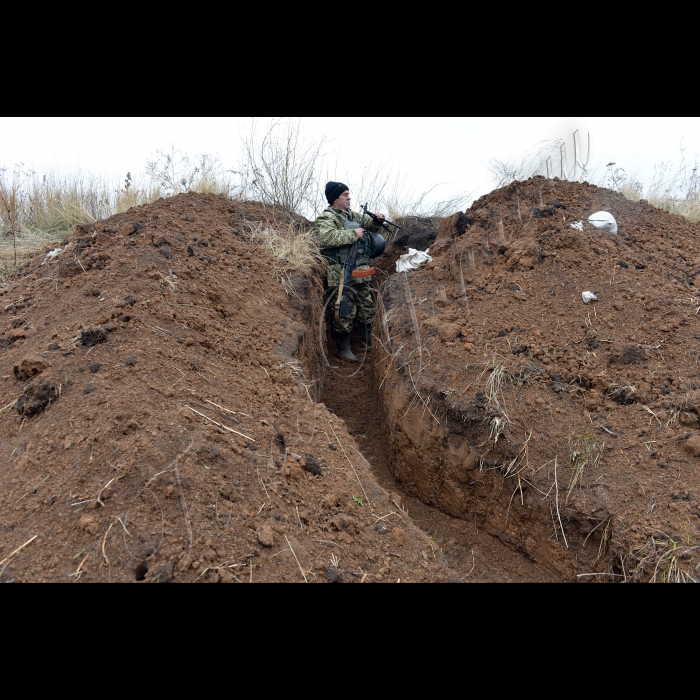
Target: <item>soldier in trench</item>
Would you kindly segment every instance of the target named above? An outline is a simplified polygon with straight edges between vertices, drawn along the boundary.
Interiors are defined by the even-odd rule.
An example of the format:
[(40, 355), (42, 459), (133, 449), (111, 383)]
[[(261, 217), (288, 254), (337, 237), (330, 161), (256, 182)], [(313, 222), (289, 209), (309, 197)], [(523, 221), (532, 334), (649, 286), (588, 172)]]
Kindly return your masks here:
[[(344, 183), (330, 182), (326, 188), (326, 196), (330, 206), (315, 222), (322, 253), (328, 264), (328, 287), (339, 287), (344, 274), (344, 269), (352, 246), (359, 241), (367, 243), (367, 233), (378, 233), (385, 219), (384, 215), (377, 215), (376, 220), (369, 216), (363, 217), (351, 210), (352, 198), (349, 188)], [(334, 337), (337, 344), (337, 356), (351, 362), (359, 361), (350, 348), (350, 338), (356, 319), (362, 328), (365, 347), (371, 347), (373, 322), (377, 311), (376, 303), (370, 289), (371, 276), (352, 281), (356, 296), (351, 294), (348, 299), (351, 307), (351, 318), (346, 319), (335, 317), (333, 324)], [(360, 245), (355, 269), (359, 271), (370, 271), (370, 254), (368, 245)]]

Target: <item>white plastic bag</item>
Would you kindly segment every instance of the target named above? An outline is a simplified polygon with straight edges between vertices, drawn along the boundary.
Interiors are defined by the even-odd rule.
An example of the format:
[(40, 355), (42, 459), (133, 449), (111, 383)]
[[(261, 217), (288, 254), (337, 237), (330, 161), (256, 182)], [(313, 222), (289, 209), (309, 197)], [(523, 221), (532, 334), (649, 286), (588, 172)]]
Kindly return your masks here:
[(422, 265), (432, 263), (433, 259), (430, 255), (428, 250), (424, 252), (421, 252), (414, 249), (409, 249), (409, 253), (401, 257), (397, 263), (397, 273), (405, 272), (417, 270)]
[(615, 217), (608, 212), (602, 211), (594, 214), (589, 218), (589, 222), (597, 228), (613, 234), (618, 234), (618, 226)]
[(50, 262), (64, 252), (66, 250), (63, 248), (58, 248), (48, 253), (45, 259), (42, 263), (42, 266), (49, 262)]
[(591, 292), (584, 292), (582, 296), (584, 304), (589, 305), (590, 303), (594, 301), (598, 301), (598, 297), (594, 294)]

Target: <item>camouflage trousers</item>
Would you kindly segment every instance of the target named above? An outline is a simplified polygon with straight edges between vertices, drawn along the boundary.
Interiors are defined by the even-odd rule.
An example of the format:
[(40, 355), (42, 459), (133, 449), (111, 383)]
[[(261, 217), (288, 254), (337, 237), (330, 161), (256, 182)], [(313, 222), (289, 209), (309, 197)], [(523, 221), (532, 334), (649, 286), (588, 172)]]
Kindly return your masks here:
[[(355, 320), (366, 325), (372, 325), (377, 311), (376, 303), (369, 283), (356, 280), (351, 284), (357, 295), (349, 294), (348, 299), (351, 309), (351, 318), (347, 319), (340, 318), (340, 325), (335, 317), (335, 300), (337, 300), (337, 293), (330, 307), (334, 317), (333, 324), (333, 331), (340, 334), (348, 334), (352, 332)], [(329, 265), (328, 276), (328, 287), (339, 287), (344, 273), (344, 268), (339, 265)]]

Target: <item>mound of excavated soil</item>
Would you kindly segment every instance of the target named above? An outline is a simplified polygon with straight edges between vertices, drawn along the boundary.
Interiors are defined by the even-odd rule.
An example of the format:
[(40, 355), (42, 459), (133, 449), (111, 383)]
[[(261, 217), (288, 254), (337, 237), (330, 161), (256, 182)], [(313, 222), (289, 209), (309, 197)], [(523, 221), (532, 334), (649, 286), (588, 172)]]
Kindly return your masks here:
[[(433, 246), (434, 264), (416, 273), (393, 276), (382, 288), (384, 307), (377, 330), (387, 352), (374, 368), (393, 472), (408, 492), (456, 517), (471, 521), (567, 580), (602, 573), (600, 580), (697, 580), (700, 555), (700, 225), (594, 186), (539, 179), (514, 184), (477, 201), (471, 210), (445, 221)], [(619, 222), (619, 235), (604, 233), (586, 222), (598, 209), (612, 212)], [(586, 290), (597, 294), (599, 301), (586, 307), (581, 298)], [(584, 233), (571, 228), (573, 223), (584, 220)]]
[(409, 522), (397, 497), (381, 490), (342, 422), (317, 402), (322, 374), (313, 341), (321, 296), (320, 284), (300, 278), (283, 283), (272, 258), (244, 238), (245, 222), (267, 220), (270, 212), (255, 204), (241, 204), (216, 196), (182, 195), (79, 229), (62, 244), (69, 247), (52, 260), (37, 259), (20, 279), (0, 292), (0, 573), (3, 581), (162, 582), (435, 581), (447, 579), (447, 570), (434, 559), (428, 538)]

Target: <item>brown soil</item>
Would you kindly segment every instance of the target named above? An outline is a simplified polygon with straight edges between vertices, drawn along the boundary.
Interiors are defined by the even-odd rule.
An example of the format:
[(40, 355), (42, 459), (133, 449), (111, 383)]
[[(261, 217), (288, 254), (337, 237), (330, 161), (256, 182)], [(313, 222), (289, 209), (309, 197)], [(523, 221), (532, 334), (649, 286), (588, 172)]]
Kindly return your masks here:
[[(442, 224), (436, 239), (433, 221), (410, 221), (402, 239), (378, 262), (381, 300), (373, 351), (356, 378), (348, 382), (325, 370), (317, 342), (323, 298), (320, 280), (290, 275), (245, 237), (247, 224), (282, 216), (258, 205), (190, 193), (75, 230), (68, 249), (53, 261), (35, 260), (20, 278), (0, 290), (0, 577), (3, 582), (397, 582), (500, 582), (697, 580), (700, 537), (700, 340), (700, 226), (596, 187), (536, 179), (496, 192)], [(431, 249), (435, 264), (410, 275), (395, 275), (394, 262), (405, 246)], [(613, 212), (620, 223), (620, 235), (570, 228), (599, 208)], [(582, 292), (596, 292), (600, 302), (584, 307)]]
[(36, 259), (22, 277), (0, 291), (0, 511), (0, 574), (3, 582), (301, 582), (447, 581), (451, 572), (433, 556), (430, 540), (401, 513), (401, 500), (380, 487), (341, 420), (318, 402), (323, 380), (313, 329), (318, 318), (322, 291), (318, 282), (282, 275), (274, 260), (244, 238), (245, 222), (267, 220), (271, 214), (256, 204), (239, 204), (217, 196), (182, 195), (79, 229), (63, 243), (71, 246), (51, 263)]
[[(593, 186), (537, 179), (510, 186), (476, 202), (471, 210), (445, 221), (432, 248), (435, 264), (414, 274), (393, 276), (382, 288), (383, 312), (375, 330), (383, 345), (373, 376), (391, 472), (407, 492), (494, 537), (563, 580), (640, 581), (697, 579), (700, 554), (700, 422), (700, 225)], [(599, 209), (613, 212), (619, 223), (620, 235), (604, 233), (587, 224), (583, 234), (570, 227)], [(601, 301), (586, 307), (580, 296), (587, 290), (596, 293)]]
[[(380, 484), (387, 490), (396, 493), (395, 500), (401, 499), (402, 509), (400, 513), (421, 528), (431, 541), (431, 557), (447, 564), (453, 573), (452, 580), (473, 583), (525, 583), (556, 582), (559, 578), (526, 556), (509, 548), (498, 539), (483, 531), (476, 519), (469, 521), (455, 518), (423, 502), (418, 498), (401, 492), (390, 466), (385, 423), (382, 419), (373, 384), (371, 363), (382, 355), (375, 351), (356, 379), (349, 382), (332, 374), (326, 377), (324, 399), (328, 407), (337, 415), (343, 418)], [(355, 368), (344, 364), (339, 371), (349, 375)]]

